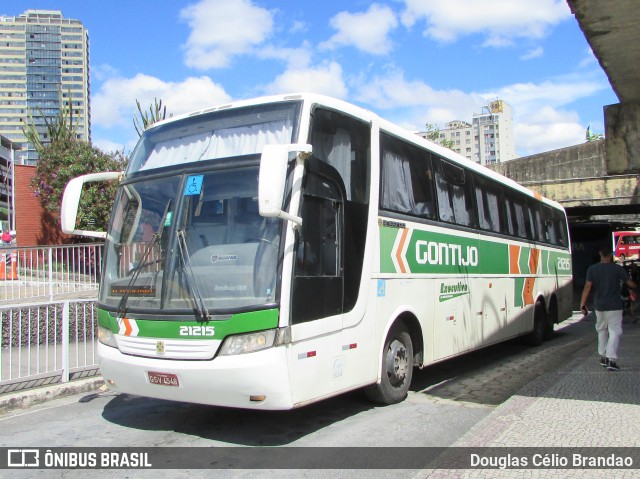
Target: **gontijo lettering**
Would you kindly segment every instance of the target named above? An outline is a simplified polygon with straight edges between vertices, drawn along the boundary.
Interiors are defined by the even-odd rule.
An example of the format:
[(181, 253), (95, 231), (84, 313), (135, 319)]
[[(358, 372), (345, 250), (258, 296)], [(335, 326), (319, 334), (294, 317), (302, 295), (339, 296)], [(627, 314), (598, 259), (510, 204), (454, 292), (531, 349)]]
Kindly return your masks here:
[(467, 246), (463, 248), (460, 244), (444, 243), (421, 240), (416, 241), (416, 260), (419, 264), (448, 265), (477, 266), (479, 258), (478, 249), (474, 246)]

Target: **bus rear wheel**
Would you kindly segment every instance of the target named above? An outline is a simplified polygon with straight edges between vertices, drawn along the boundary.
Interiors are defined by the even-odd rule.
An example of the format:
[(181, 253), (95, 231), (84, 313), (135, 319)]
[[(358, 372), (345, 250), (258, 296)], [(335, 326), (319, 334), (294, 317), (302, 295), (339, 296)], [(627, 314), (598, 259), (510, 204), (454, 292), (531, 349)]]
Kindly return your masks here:
[(381, 404), (389, 405), (398, 403), (404, 400), (407, 396), (413, 373), (413, 348), (412, 341), (406, 326), (402, 323), (398, 323), (391, 328), (385, 341), (382, 357), (381, 374), (381, 383), (371, 385), (365, 388), (365, 394), (369, 400)]
[(534, 321), (533, 330), (525, 336), (525, 341), (528, 346), (540, 346), (543, 342), (545, 338), (545, 332), (548, 328), (547, 324), (548, 320), (544, 305), (538, 301), (534, 307)]

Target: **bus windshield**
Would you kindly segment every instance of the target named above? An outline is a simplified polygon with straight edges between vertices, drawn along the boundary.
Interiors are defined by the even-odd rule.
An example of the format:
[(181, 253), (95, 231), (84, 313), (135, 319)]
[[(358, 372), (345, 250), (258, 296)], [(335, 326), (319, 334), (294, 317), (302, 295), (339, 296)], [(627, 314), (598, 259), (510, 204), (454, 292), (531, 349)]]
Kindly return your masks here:
[(105, 268), (100, 302), (118, 310), (151, 309), (186, 313), (202, 309), (215, 312), (257, 307), (274, 303), (281, 222), (274, 218), (264, 218), (259, 215), (257, 200), (258, 166), (170, 177), (133, 182), (123, 186), (118, 197), (111, 232), (105, 246)]
[(105, 259), (99, 303), (120, 315), (129, 312), (193, 316), (195, 310), (205, 320), (209, 314), (224, 314), (270, 306), (276, 302), (276, 279), (279, 262), (282, 220), (260, 216), (258, 209), (258, 183), (259, 155), (266, 144), (290, 144), (297, 134), (301, 102), (283, 102), (211, 112), (166, 123), (147, 130), (136, 147), (117, 197), (105, 246)]

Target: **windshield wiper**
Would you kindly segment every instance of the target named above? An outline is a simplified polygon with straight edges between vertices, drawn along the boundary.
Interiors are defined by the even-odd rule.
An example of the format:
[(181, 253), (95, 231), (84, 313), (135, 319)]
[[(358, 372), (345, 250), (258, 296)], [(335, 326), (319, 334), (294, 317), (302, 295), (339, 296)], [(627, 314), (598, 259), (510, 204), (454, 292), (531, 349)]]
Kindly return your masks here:
[(147, 244), (140, 259), (133, 269), (133, 274), (121, 299), (118, 305), (117, 316), (121, 318), (125, 317), (127, 304), (133, 286), (143, 268), (149, 265), (162, 262), (164, 259), (160, 253), (160, 257), (152, 261), (148, 261), (149, 254), (160, 241), (172, 203), (170, 199), (166, 206), (157, 231), (153, 235)]
[(190, 261), (190, 257), (185, 237), (185, 230), (182, 229), (177, 231), (178, 237), (178, 246), (180, 257), (184, 266), (186, 283), (194, 301), (197, 311), (203, 321), (210, 321), (211, 317), (200, 292), (196, 278)]
[(118, 305), (117, 316), (119, 318), (123, 318), (126, 313), (126, 307), (131, 290), (132, 292), (132, 287), (135, 283), (140, 273), (144, 267), (157, 262), (161, 262), (163, 259), (158, 259), (154, 261), (148, 261), (149, 254), (159, 242), (160, 232), (153, 233), (153, 237), (148, 242), (139, 261), (134, 267), (132, 276), (127, 285), (127, 287)]

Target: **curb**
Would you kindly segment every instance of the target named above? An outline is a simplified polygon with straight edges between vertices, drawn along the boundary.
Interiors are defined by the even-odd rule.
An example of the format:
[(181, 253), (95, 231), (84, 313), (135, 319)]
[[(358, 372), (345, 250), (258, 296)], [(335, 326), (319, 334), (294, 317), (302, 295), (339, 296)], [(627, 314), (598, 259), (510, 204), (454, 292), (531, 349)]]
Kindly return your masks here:
[(49, 385), (44, 387), (23, 391), (5, 394), (0, 396), (0, 416), (8, 414), (17, 409), (23, 409), (49, 401), (77, 394), (95, 391), (104, 386), (104, 381), (101, 375), (91, 378), (75, 380), (71, 382), (58, 384), (53, 386)]

